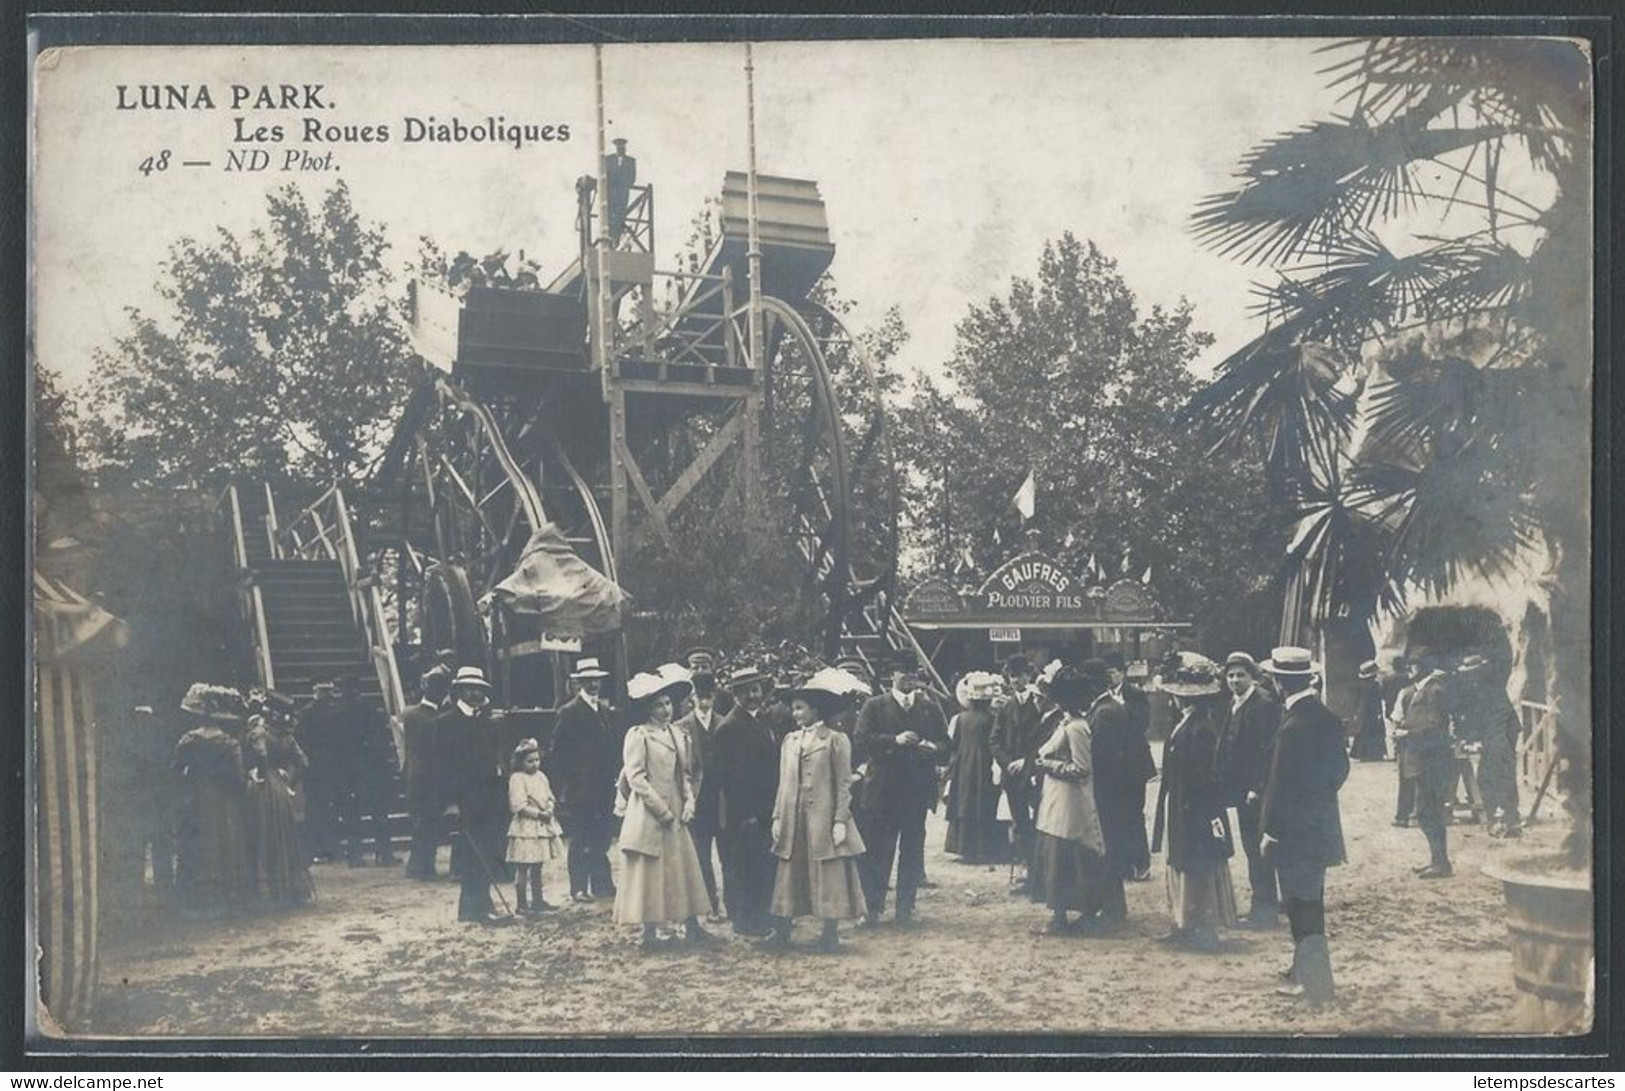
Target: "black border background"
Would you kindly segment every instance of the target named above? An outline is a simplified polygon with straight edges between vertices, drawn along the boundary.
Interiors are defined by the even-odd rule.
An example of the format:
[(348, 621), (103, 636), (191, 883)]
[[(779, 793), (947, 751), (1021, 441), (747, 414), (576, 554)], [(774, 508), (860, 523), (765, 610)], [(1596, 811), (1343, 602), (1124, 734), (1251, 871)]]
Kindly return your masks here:
[[(1064, 1068), (1143, 1069), (1233, 1068), (1501, 1070), (1621, 1067), (1625, 1049), (1610, 987), (1619, 955), (1612, 941), (1611, 831), (1621, 805), (1606, 788), (1623, 772), (1606, 730), (1613, 712), (1611, 666), (1618, 625), (1612, 615), (1612, 520), (1621, 500), (1612, 487), (1612, 427), (1623, 415), (1608, 366), (1621, 341), (1610, 320), (1618, 294), (1610, 264), (1622, 230), (1613, 208), (1620, 168), (1615, 142), (1622, 73), (1612, 48), (1621, 17), (1614, 3), (1431, 3), (1301, 3), (1289, 8), (1257, 3), (1136, 5), (1132, 16), (1115, 14), (1109, 4), (1044, 13), (940, 11), (899, 17), (863, 3), (803, 5), (797, 17), (716, 3), (709, 14), (665, 14), (628, 5), (573, 7), (568, 14), (527, 3), (481, 4), (480, 13), (530, 16), (487, 20), (438, 2), (405, 6), (350, 2), (344, 15), (317, 0), (280, 3), (281, 15), (198, 14), (194, 6), (158, 0), (138, 14), (102, 5), (6, 0), (0, 90), (0, 403), (0, 535), (0, 557), (13, 578), (0, 584), (0, 662), (0, 767), (7, 775), (0, 875), (11, 879), (0, 910), (0, 1055), (7, 1070), (162, 1070), (421, 1068)], [(1358, 36), (1372, 34), (1540, 34), (1588, 39), (1596, 67), (1596, 211), (1593, 645), (1597, 816), (1597, 1022), (1585, 1037), (1452, 1039), (1037, 1036), (615, 1039), (188, 1039), (24, 1042), (23, 1032), (24, 961), (25, 875), (24, 731), (31, 695), (25, 654), (27, 445), (26, 234), (28, 32), (38, 46), (137, 44), (446, 44), (940, 37)]]

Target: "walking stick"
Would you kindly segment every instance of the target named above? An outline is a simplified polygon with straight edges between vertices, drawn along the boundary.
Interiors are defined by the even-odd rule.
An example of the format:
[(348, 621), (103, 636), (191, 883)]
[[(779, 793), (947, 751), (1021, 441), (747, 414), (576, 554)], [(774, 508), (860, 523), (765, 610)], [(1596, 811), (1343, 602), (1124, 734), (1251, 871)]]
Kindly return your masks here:
[(488, 880), (489, 885), (494, 888), (506, 914), (511, 917), (515, 914), (506, 899), (502, 888), (503, 884), (499, 883), (479, 848), (476, 840), (465, 830), (459, 830), (473, 853), (480, 868)]

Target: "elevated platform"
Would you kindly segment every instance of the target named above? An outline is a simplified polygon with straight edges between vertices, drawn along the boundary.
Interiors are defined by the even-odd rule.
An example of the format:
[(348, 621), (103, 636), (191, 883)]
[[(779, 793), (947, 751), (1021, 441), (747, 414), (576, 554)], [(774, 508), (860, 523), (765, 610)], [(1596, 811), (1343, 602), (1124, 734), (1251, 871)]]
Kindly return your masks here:
[(587, 309), (581, 300), (568, 295), (533, 289), (471, 287), (461, 296), (431, 281), (419, 279), (410, 284), (411, 318), (409, 327), (415, 349), (437, 368), (460, 376), (470, 371), (535, 370), (584, 372), (590, 367), (586, 349)]

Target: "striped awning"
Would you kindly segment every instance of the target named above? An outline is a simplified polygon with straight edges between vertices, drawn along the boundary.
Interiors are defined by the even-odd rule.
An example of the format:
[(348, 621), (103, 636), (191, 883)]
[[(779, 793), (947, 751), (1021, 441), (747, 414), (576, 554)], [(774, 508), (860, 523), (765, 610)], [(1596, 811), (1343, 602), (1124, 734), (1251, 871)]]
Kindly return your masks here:
[(36, 571), (34, 575), (35, 637), (35, 831), (33, 856), (42, 1030), (64, 1032), (83, 1028), (97, 989), (99, 807), (97, 794), (99, 745), (91, 680), (98, 660), (122, 645), (128, 636), (126, 624), (66, 586)]

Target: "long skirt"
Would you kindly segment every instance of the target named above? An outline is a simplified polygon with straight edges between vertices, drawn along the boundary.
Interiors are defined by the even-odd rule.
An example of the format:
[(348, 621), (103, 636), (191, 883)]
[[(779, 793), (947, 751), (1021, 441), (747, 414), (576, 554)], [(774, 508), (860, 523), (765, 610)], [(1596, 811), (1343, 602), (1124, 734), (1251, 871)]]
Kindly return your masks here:
[(770, 907), (770, 914), (785, 918), (813, 916), (826, 920), (842, 920), (855, 919), (863, 915), (865, 907), (856, 859), (849, 856), (814, 862), (811, 856), (809, 830), (805, 811), (797, 811), (797, 826), (790, 858), (779, 860)]
[(1170, 867), (1166, 869), (1166, 886), (1170, 911), (1176, 928), (1183, 930), (1201, 925), (1234, 927), (1237, 915), (1235, 897), (1228, 865), (1224, 862), (1215, 862), (1187, 870)]
[(298, 905), (309, 901), (313, 891), (309, 870), (309, 855), (304, 844), (303, 831), (295, 821), (293, 795), (279, 770), (272, 768), (266, 772), (264, 781), (249, 785), (246, 812), (251, 877), (256, 897), (278, 905)]
[(1053, 910), (1071, 910), (1090, 915), (1107, 908), (1109, 901), (1107, 889), (1110, 880), (1104, 856), (1088, 846), (1039, 831), (1029, 876), (1028, 893), (1032, 901), (1041, 902)]
[(618, 924), (656, 924), (681, 922), (709, 912), (711, 907), (692, 838), (685, 824), (675, 821), (661, 829), (661, 855), (652, 856), (623, 848), (623, 865), (614, 905), (614, 921)]

